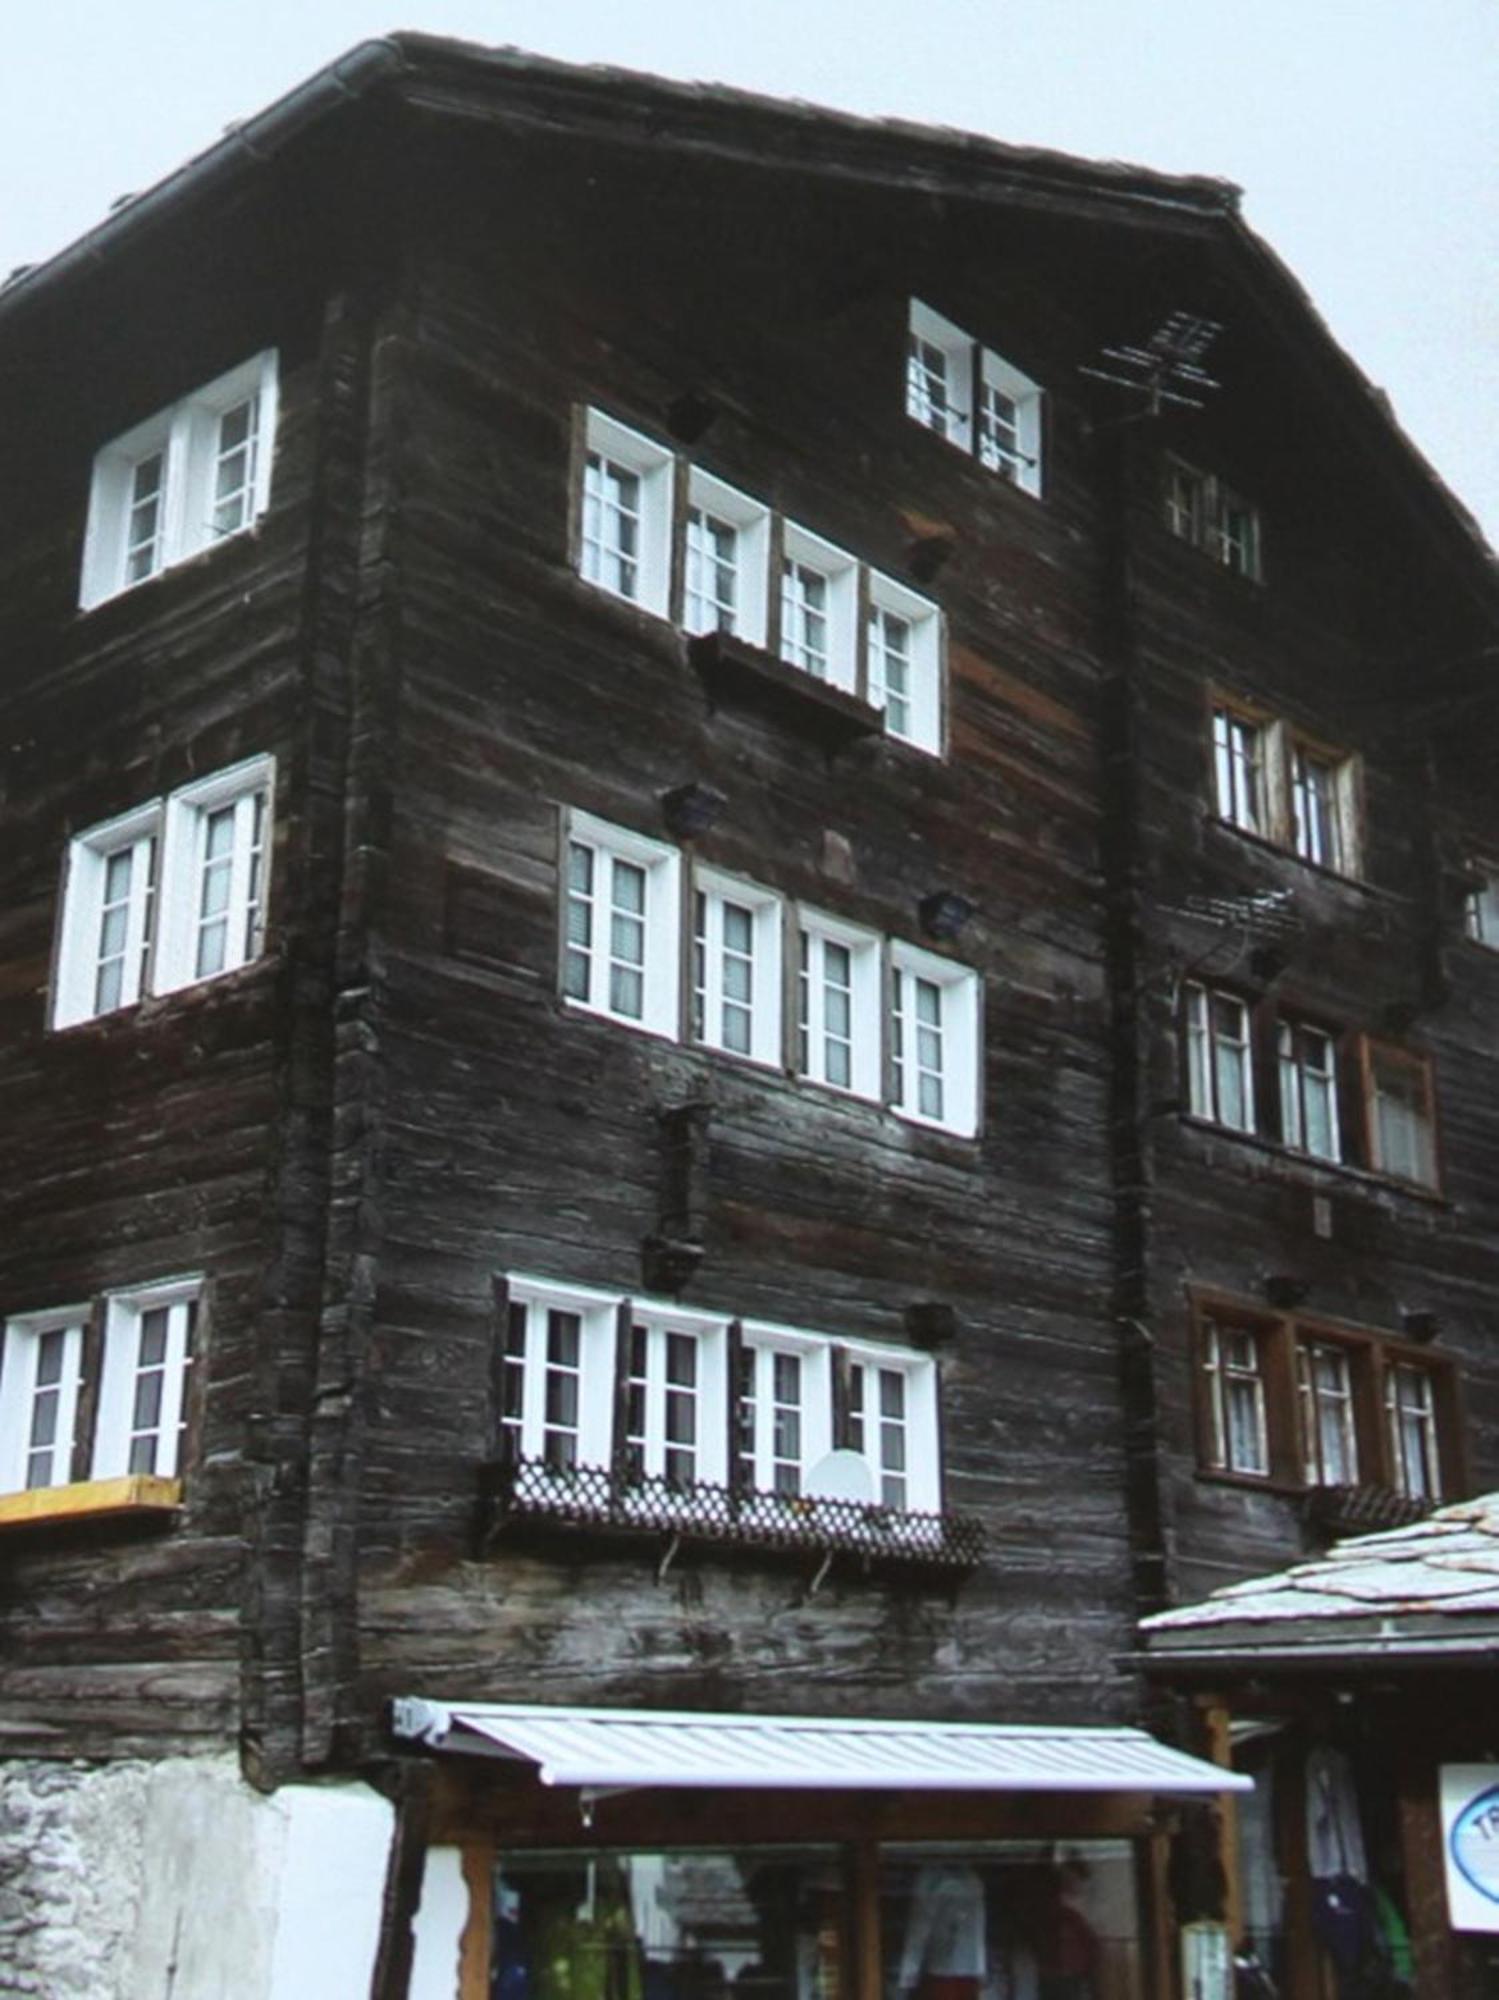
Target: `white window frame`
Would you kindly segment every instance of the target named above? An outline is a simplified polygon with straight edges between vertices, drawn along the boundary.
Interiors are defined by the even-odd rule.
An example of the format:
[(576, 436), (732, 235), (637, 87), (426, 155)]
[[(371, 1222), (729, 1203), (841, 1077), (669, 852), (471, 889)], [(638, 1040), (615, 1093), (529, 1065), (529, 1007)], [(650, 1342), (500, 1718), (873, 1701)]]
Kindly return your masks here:
[(939, 1513), (943, 1491), (937, 1369), (930, 1357), (871, 1343), (853, 1341), (841, 1343), (850, 1366), (862, 1368), (865, 1403), (862, 1415), (863, 1442), (857, 1449), (870, 1468), (877, 1504), (886, 1505), (884, 1482), (892, 1473), (881, 1451), (883, 1418), (879, 1408), (870, 1409), (867, 1390), (880, 1371), (897, 1373), (905, 1380), (903, 1420), (905, 1463), (899, 1474), (905, 1480), (906, 1497), (898, 1512)]
[[(698, 867), (693, 871), (691, 924), (692, 1018), (695, 1040), (702, 1046), (765, 1065), (778, 1066), (782, 1059), (782, 1032), (784, 903), (777, 895), (750, 882), (710, 868)], [(739, 1002), (748, 1014), (749, 1046), (745, 1049), (731, 1049), (723, 1033), (724, 1004), (733, 1000), (725, 992), (724, 905), (731, 904), (749, 913), (751, 950), (750, 987), (747, 999)], [(703, 898), (704, 935), (699, 936), (699, 898)]]
[(96, 1480), (130, 1475), (136, 1388), (141, 1373), (140, 1344), (145, 1314), (159, 1308), (168, 1314), (162, 1374), (162, 1398), (155, 1429), (156, 1443), (149, 1468), (134, 1468), (162, 1478), (175, 1478), (180, 1472), (178, 1442), (186, 1410), (191, 1361), (189, 1342), (193, 1316), (202, 1292), (201, 1276), (158, 1281), (110, 1294), (105, 1301), (103, 1349), (91, 1474)]
[[(59, 904), (61, 910), (54, 979), (53, 1027), (62, 1028), (131, 1006), (150, 990), (151, 937), (161, 868), (160, 840), (162, 801), (157, 799), (86, 831), (69, 842)], [(110, 861), (128, 851), (132, 858), (119, 997), (109, 1007), (97, 1005), (105, 892)]]
[[(920, 300), (912, 299), (908, 309), (905, 409), (912, 420), (978, 461), (983, 468), (1034, 497), (1042, 496), (1044, 389), (1030, 377)], [(940, 406), (930, 392), (938, 358), (944, 394)], [(1010, 404), (1009, 420), (1002, 425), (993, 401), (996, 397)]]
[[(973, 401), (975, 340), (922, 302), (912, 298), (909, 309), (907, 349), (906, 412), (911, 419), (968, 454), (973, 450)], [(939, 407), (930, 394), (927, 378), (934, 373), (924, 350), (941, 357), (944, 404)]]
[[(868, 572), (868, 607), (866, 619), (866, 691), (869, 702), (884, 713), (886, 732), (895, 739), (938, 756), (943, 753), (944, 729), (943, 701), (945, 637), (943, 616), (935, 604), (879, 572)], [(903, 702), (889, 685), (887, 666), (888, 652), (882, 640), (885, 619), (901, 619), (908, 629), (907, 684)], [(892, 717), (892, 702), (906, 710), (898, 728)]]
[[(658, 616), (669, 617), (671, 594), (671, 561), (674, 533), (674, 456), (668, 448), (591, 406), (585, 412), (578, 489), (576, 567), (581, 578), (595, 587)], [(605, 574), (605, 562), (619, 562), (620, 550), (591, 531), (590, 510), (598, 504), (590, 461), (595, 459), (614, 471), (630, 474), (639, 482), (638, 545), (633, 554), (634, 572), (630, 588)], [(594, 556), (595, 547), (605, 550), (603, 561)]]
[[(980, 355), (980, 403), (977, 428), (976, 452), (980, 465), (1035, 497), (1041, 496), (1043, 455), (1042, 422), (1043, 392), (1038, 384), (1000, 356), (984, 348)], [(1002, 438), (991, 410), (991, 395), (1005, 399), (1013, 408), (1013, 443)]]
[[(666, 1479), (669, 1453), (690, 1450), (692, 1474), (682, 1485), (683, 1492), (700, 1483), (727, 1485), (729, 1476), (728, 1372), (728, 1318), (685, 1311), (660, 1301), (635, 1297), (628, 1300), (628, 1314), (620, 1318), (620, 1337), (632, 1343), (637, 1330), (645, 1335), (646, 1357), (644, 1376), (635, 1378), (628, 1353), (621, 1361), (621, 1380), (640, 1381), (643, 1389), (643, 1422), (639, 1441), (642, 1475), (648, 1479)], [(681, 1336), (695, 1343), (694, 1436), (690, 1446), (668, 1440), (666, 1432), (667, 1403), (673, 1387), (666, 1376), (670, 1337)], [(636, 1442), (627, 1434), (616, 1441), (621, 1458)]]
[[(94, 460), (79, 602), (85, 611), (221, 542), (253, 528), (269, 504), (277, 417), (277, 353), (267, 349), (103, 446)], [(212, 484), (220, 456), (219, 426), (225, 414), (253, 399), (256, 417), (247, 448), (251, 464), (245, 486), (244, 519), (222, 532), (214, 525)], [(127, 542), (136, 466), (160, 453), (162, 468), (153, 560), (139, 577), (129, 577)]]
[[(274, 761), (259, 755), (176, 790), (166, 801), (163, 824), (153, 990), (165, 994), (232, 973), (259, 957), (263, 949), (268, 900), (271, 835), (274, 823)], [(226, 900), (221, 914), (227, 930), (223, 963), (207, 971), (198, 971), (199, 936), (205, 927), (202, 894), (209, 861), (204, 845), (211, 820), (223, 810), (233, 813)]]
[[(879, 935), (802, 905), (795, 910), (796, 949), (793, 1024), (796, 1073), (814, 1082), (865, 1099), (882, 1102), (882, 941)], [(825, 961), (827, 945), (842, 946), (850, 955), (849, 1010), (849, 1081), (843, 1082), (830, 1075), (827, 1057), (828, 1030)], [(802, 966), (803, 939), (807, 948), (807, 967)]]
[[(681, 859), (678, 849), (576, 810), (563, 811), (560, 880), (560, 980), (565, 1005), (675, 1040), (680, 1029)], [(614, 862), (626, 862), (644, 871), (643, 954), (641, 965), (641, 1011), (638, 1016), (613, 1004), (612, 901), (600, 885), (599, 859), (606, 861), (612, 885)], [(586, 897), (572, 887), (572, 850), (575, 843), (591, 850), (594, 857), (592, 886)], [(592, 916), (588, 942), (570, 939), (574, 901), (587, 901)], [(586, 991), (569, 991), (574, 957), (586, 960)]]
[[(510, 1275), (506, 1281), (506, 1307), (526, 1310), (519, 1426), (511, 1426), (495, 1413), (502, 1434), (513, 1433), (523, 1457), (545, 1465), (547, 1452), (549, 1367), (548, 1360), (549, 1315), (553, 1312), (575, 1314), (580, 1322), (575, 1466), (606, 1468), (610, 1464), (614, 1421), (616, 1331), (620, 1295), (524, 1275)], [(503, 1352), (508, 1353), (509, 1322), (498, 1334)], [(548, 1466), (550, 1472), (563, 1477), (570, 1468)]]
[[(859, 564), (851, 554), (790, 520), (783, 524), (780, 656), (799, 670), (851, 693), (857, 689), (859, 646)], [(822, 671), (809, 662), (809, 649), (796, 628), (800, 623), (799, 599), (793, 594), (793, 570), (808, 572), (825, 580), (825, 644)]]
[[(52, 1311), (19, 1315), (6, 1322), (0, 1366), (0, 1494), (72, 1485), (85, 1337), (91, 1318), (91, 1308), (79, 1306)], [(52, 1445), (34, 1446), (32, 1432), (39, 1393), (37, 1374), (44, 1337), (56, 1333), (64, 1335)], [(33, 1480), (31, 1459), (44, 1449), (51, 1452), (50, 1476)]]
[[(767, 641), (770, 556), (770, 509), (697, 467), (687, 467), (687, 515), (683, 521), (682, 584), (682, 625), (690, 633), (724, 629), (750, 644), (763, 647)], [(693, 551), (691, 515), (694, 511), (725, 524), (735, 534), (735, 604), (729, 621), (704, 615), (702, 605), (694, 605), (691, 592)]]
[[(1239, 995), (1187, 980), (1181, 988), (1184, 1023), (1189, 1113), (1224, 1130), (1253, 1135), (1258, 1129), (1254, 1071), (1253, 1022), (1250, 1007)], [(1224, 1116), (1221, 1063), (1224, 1052), (1240, 1052), (1243, 1123), (1236, 1123)], [(1214, 1014), (1217, 1005), (1236, 1008), (1243, 1032), (1236, 1038), (1222, 1032)]]
[[(257, 959), (263, 953), (269, 905), (275, 798), (275, 759), (262, 754), (195, 781), (75, 836), (69, 845), (60, 892), (51, 1017), (53, 1029), (68, 1028), (129, 1007), (150, 996), (168, 994), (224, 977)], [(196, 961), (205, 860), (203, 845), (210, 816), (226, 807), (235, 811), (234, 837), (228, 858), (225, 962), (209, 971), (198, 973)], [(103, 901), (110, 859), (129, 848), (135, 853), (120, 995), (109, 1007), (97, 1007)], [(154, 845), (154, 868), (148, 868), (148, 845)], [(258, 823), (259, 846), (250, 836)]]
[[(892, 1109), (910, 1121), (972, 1137), (978, 1132), (980, 1111), (980, 982), (974, 970), (897, 940), (890, 945), (889, 1035)], [(936, 988), (939, 998), (940, 1065), (930, 1064), (930, 1024), (917, 1018), (915, 982), (919, 980)], [(922, 1081), (928, 1077), (936, 1077), (943, 1103), (939, 1113), (923, 1107)]]
[[(808, 1471), (833, 1449), (832, 1342), (825, 1337), (766, 1322), (745, 1322), (741, 1327), (741, 1355), (746, 1378), (738, 1383), (733, 1433), (740, 1466), (748, 1469), (747, 1485), (755, 1494), (803, 1494)], [(776, 1358), (793, 1358), (799, 1367), (798, 1439), (795, 1459), (777, 1450), (776, 1417), (783, 1407), (775, 1392)], [(777, 1473), (789, 1467), (790, 1477), (778, 1486)]]

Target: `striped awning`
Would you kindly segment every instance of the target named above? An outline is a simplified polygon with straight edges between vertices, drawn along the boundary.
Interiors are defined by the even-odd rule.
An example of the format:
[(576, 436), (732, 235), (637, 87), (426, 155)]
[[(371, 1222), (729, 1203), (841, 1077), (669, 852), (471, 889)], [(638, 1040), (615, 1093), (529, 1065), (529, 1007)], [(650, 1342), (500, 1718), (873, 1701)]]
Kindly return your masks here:
[(1142, 1730), (1125, 1727), (1058, 1727), (581, 1708), (530, 1704), (454, 1703), (405, 1698), (392, 1704), (394, 1734), (437, 1750), (509, 1759), (532, 1765), (541, 1784), (594, 1791), (647, 1788), (1198, 1794), (1248, 1789), (1250, 1780), (1161, 1744)]

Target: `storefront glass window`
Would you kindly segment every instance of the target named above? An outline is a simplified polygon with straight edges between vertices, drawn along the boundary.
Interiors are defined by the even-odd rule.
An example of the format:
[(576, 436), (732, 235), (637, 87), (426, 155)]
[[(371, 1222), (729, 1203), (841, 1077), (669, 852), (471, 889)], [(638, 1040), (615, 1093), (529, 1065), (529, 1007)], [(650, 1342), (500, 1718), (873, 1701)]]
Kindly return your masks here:
[(736, 1851), (622, 1852), (531, 1852), (505, 1857), (495, 1870), (491, 2000), (845, 2000), (851, 1990), (846, 1971), (846, 1893), (841, 1859), (834, 1849), (759, 1848)]
[(1077, 1841), (885, 1848), (881, 1878), (882, 1953), (887, 2000), (1144, 2000), (1139, 1915), (1132, 1849), (1125, 1841)]

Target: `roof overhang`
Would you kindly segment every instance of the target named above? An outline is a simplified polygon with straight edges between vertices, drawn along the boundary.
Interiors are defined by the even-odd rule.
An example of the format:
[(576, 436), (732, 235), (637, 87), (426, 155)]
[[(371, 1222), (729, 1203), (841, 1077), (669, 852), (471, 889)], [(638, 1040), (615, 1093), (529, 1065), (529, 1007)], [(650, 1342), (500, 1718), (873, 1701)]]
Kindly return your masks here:
[(1208, 1794), (1248, 1788), (1248, 1779), (1157, 1742), (1144, 1731), (1127, 1727), (1052, 1727), (585, 1708), (505, 1703), (446, 1703), (406, 1698), (391, 1704), (394, 1735), (432, 1749), (529, 1764), (542, 1785), (594, 1792), (648, 1788), (883, 1792)]
[(1240, 1673), (1332, 1669), (1370, 1672), (1492, 1669), (1499, 1664), (1499, 1631), (1441, 1635), (1424, 1632), (1331, 1631), (1324, 1625), (1309, 1624), (1298, 1632), (1200, 1630), (1174, 1644), (1153, 1643), (1127, 1658), (1128, 1667), (1163, 1677), (1208, 1671)]

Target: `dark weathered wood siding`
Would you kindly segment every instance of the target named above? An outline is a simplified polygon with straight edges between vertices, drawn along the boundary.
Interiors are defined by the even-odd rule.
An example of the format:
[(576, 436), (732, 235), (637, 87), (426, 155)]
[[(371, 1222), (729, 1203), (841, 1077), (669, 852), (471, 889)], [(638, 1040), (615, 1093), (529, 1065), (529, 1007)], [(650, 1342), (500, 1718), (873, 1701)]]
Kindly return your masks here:
[[(1092, 493), (1076, 406), (1059, 385), (1045, 504), (1005, 487), (902, 415), (906, 298), (930, 286), (927, 203), (790, 178), (783, 197), (752, 167), (700, 159), (687, 172), (637, 147), (489, 137), (453, 157), (447, 226), (430, 231), (400, 353), (400, 765), (380, 934), (381, 1267), (364, 1416), (360, 1630), (367, 1691), (837, 1709), (1105, 1717), (1125, 1698), (1109, 1662), (1128, 1632), (1113, 1338), (1101, 1313), (1111, 1254), (1098, 882)], [(710, 1099), (706, 1259), (684, 1296), (695, 1306), (902, 1343), (907, 1303), (937, 1297), (956, 1307), (959, 1332), (942, 1356), (948, 1504), (981, 1515), (993, 1539), (983, 1572), (956, 1591), (835, 1576), (809, 1601), (812, 1569), (681, 1557), (658, 1582), (659, 1549), (621, 1557), (587, 1544), (470, 1557), (475, 1467), (488, 1448), (492, 1278), (510, 1269), (637, 1290), (640, 1239), (657, 1226), (663, 1168), (658, 1111)], [(983, 1137), (973, 1142), (919, 1130), (874, 1106), (563, 1009), (557, 991), (559, 810), (570, 805), (659, 837), (661, 793), (690, 779), (718, 788), (729, 805), (694, 854), (790, 897), (917, 943), (919, 899), (950, 886), (980, 906), (951, 953), (983, 974), (986, 1021)], [(668, 405), (691, 389), (720, 408), (692, 460), (901, 580), (918, 536), (951, 533), (955, 553), (930, 587), (949, 619), (951, 756), (875, 743), (828, 760), (793, 726), (709, 709), (678, 632), (582, 583), (571, 568), (569, 480), (575, 410), (590, 403), (661, 438)], [(1041, 322), (974, 283), (944, 305), (1045, 375)]]
[[(257, 1774), (337, 1761), (382, 1743), (379, 1701), (397, 1693), (1103, 1720), (1134, 1700), (1115, 1667), (1136, 1608), (1295, 1553), (1296, 1502), (1205, 1482), (1196, 1471), (1186, 1298), (1194, 1283), (1253, 1299), (1269, 1270), (1302, 1270), (1321, 1314), (1395, 1332), (1405, 1307), (1435, 1310), (1465, 1379), (1471, 1478), (1493, 1483), (1499, 1388), (1491, 1363), (1497, 958), (1461, 941), (1434, 898), (1448, 856), (1496, 847), (1485, 760), (1462, 719), (1493, 610), (1396, 452), (1380, 445), (1302, 304), (1231, 222), (1222, 190), (978, 156), (960, 183), (942, 149), (899, 132), (424, 52), (408, 44), (404, 111), (363, 104), (196, 197), (4, 321), (4, 436), (18, 475), (0, 493), (0, 1081), (10, 1164), (0, 1180), (0, 1317), (191, 1270), (208, 1280), (198, 1445), (183, 1520), (168, 1532), (7, 1533), (0, 1669), (19, 1744), (78, 1755), (243, 1738)], [(478, 1468), (492, 1444), (493, 1283), (508, 1270), (637, 1291), (641, 1241), (663, 1222), (663, 1109), (707, 1102), (703, 1258), (688, 1303), (876, 1341), (903, 1342), (911, 1303), (944, 1301), (956, 1327), (941, 1355), (948, 1504), (984, 1520), (990, 1554), (956, 1589), (731, 1560), (512, 1539), (474, 1555)], [(662, 838), (661, 793), (695, 780), (728, 805), (691, 852), (781, 894), (918, 944), (920, 899), (950, 888), (977, 906), (952, 951), (983, 983), (983, 1132), (973, 1142), (918, 1128), (874, 1106), (564, 1009), (557, 992), (560, 813), (571, 806)], [(832, 760), (792, 723), (709, 706), (679, 633), (581, 582), (569, 548), (577, 411), (590, 403), (666, 442), (683, 396), (712, 410), (692, 461), (941, 604), (948, 628), (948, 756), (866, 741)], [(1399, 1007), (1435, 1060), (1445, 1179), (1437, 1202), (1182, 1121), (1173, 989), (1190, 967), (1241, 972), (1242, 944), (1182, 913), (1190, 898), (1286, 886), (1306, 920), (1281, 991), (1356, 1029)], [(262, 959), (235, 977), (54, 1035), (45, 1027), (60, 865), (71, 832), (255, 751), (278, 760), (269, 935)], [(281, 407), (272, 506), (256, 531), (80, 617), (76, 589), (91, 455), (128, 426), (267, 345), (280, 352)], [(1205, 688), (1215, 681), (1363, 758), (1368, 880), (1341, 884), (1217, 826), (1209, 810)], [(903, 415), (905, 326), (917, 296), (1038, 379), (1046, 393), (1046, 497), (1018, 493)], [(1226, 321), (1211, 412), (1158, 424), (1076, 371), (1184, 304)], [(1266, 581), (1243, 585), (1164, 534), (1157, 482), (1165, 448), (1228, 476), (1263, 512)], [(1331, 1198), (1332, 1238), (1312, 1234), (1310, 1192)]]

